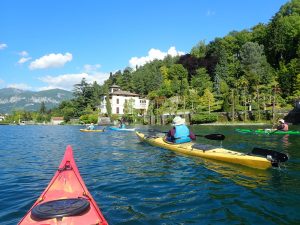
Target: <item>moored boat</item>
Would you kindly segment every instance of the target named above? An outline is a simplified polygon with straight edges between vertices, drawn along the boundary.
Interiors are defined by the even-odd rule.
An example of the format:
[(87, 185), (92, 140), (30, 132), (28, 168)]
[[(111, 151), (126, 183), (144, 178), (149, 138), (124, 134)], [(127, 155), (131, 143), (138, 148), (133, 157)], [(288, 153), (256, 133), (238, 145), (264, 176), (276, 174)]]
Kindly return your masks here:
[(135, 133), (141, 141), (148, 143), (154, 146), (160, 147), (166, 149), (184, 154), (194, 156), (226, 162), (230, 163), (237, 164), (259, 169), (267, 169), (272, 167), (278, 167), (279, 163), (284, 162), (289, 158), (285, 154), (270, 150), (257, 148), (253, 149), (252, 154), (246, 154), (226, 149), (219, 147), (215, 147), (211, 145), (200, 144), (191, 142), (180, 144), (176, 144), (170, 143), (165, 141), (163, 137), (158, 137), (146, 136), (145, 134), (138, 132)]
[(73, 157), (73, 152), (71, 147), (69, 144), (66, 149), (65, 154), (57, 171), (47, 187), (31, 208), (21, 220), (18, 225), (41, 224), (98, 224), (104, 225), (108, 224), (92, 196), (89, 192), (83, 180), (80, 175), (79, 171)]
[(100, 130), (102, 129), (96, 130), (82, 129), (79, 130), (82, 132), (104, 132), (104, 129)]
[(119, 131), (135, 131), (135, 128), (123, 128), (113, 127), (109, 127), (110, 130)]
[(290, 131), (284, 131), (273, 129), (259, 129), (255, 130), (247, 129), (236, 129), (234, 130), (240, 133), (246, 133), (263, 134), (268, 134), (272, 135), (270, 134), (282, 135), (289, 134), (296, 135), (300, 135), (300, 131), (288, 130)]

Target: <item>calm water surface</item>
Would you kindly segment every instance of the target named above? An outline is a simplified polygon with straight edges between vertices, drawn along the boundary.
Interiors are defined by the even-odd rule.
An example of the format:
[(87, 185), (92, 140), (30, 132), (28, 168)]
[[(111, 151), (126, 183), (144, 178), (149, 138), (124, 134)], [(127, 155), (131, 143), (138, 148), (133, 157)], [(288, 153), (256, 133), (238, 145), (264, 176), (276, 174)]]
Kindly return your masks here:
[[(254, 147), (268, 148), (289, 154), (290, 158), (287, 164), (279, 169), (272, 169), (265, 171), (257, 170), (239, 166), (180, 155), (166, 150), (140, 143), (133, 132), (119, 132), (109, 131), (102, 133), (81, 133), (78, 126), (0, 126), (0, 225), (16, 224), (32, 205), (46, 187), (54, 174), (63, 156), (65, 149), (68, 144), (72, 145), (77, 165), (88, 188), (101, 209), (109, 224), (266, 224), (300, 224), (300, 136), (284, 135), (261, 135), (241, 134), (234, 131), (235, 126), (193, 126), (192, 130), (198, 134), (223, 133), (226, 137), (222, 144), (226, 148), (243, 152), (248, 152)], [(197, 142), (219, 145), (222, 143), (198, 137)], [(300, 130), (299, 126), (290, 126), (294, 130)], [(150, 127), (139, 127), (144, 132)], [(250, 127), (254, 129), (259, 127)]]

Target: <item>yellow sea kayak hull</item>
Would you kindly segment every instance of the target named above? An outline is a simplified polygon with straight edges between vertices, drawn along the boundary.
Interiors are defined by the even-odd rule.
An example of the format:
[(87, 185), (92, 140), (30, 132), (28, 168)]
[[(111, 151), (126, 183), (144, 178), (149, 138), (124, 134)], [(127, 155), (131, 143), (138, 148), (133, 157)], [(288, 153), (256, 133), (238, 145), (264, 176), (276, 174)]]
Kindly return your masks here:
[(80, 129), (81, 132), (104, 132), (104, 130), (92, 130), (84, 129)]
[(221, 161), (231, 163), (237, 164), (254, 168), (259, 169), (267, 169), (272, 167), (272, 163), (268, 160), (266, 158), (257, 156), (249, 155), (242, 153), (221, 148), (214, 147), (205, 149), (206, 145), (202, 145), (204, 149), (201, 149), (201, 145), (199, 145), (195, 149), (195, 143), (190, 142), (182, 144), (171, 144), (164, 141), (162, 137), (149, 137), (142, 133), (136, 131), (136, 135), (137, 135), (141, 141), (148, 143), (152, 145), (180, 153), (193, 156)]

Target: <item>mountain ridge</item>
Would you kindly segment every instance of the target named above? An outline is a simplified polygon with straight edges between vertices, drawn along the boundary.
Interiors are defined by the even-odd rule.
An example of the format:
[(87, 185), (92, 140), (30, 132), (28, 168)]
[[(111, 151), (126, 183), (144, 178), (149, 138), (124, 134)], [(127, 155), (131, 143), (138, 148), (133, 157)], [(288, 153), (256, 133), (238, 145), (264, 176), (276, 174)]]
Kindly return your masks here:
[(0, 91), (0, 113), (4, 114), (6, 113), (10, 113), (15, 110), (35, 111), (39, 110), (42, 102), (44, 102), (47, 109), (51, 109), (58, 106), (61, 102), (65, 100), (69, 100), (73, 98), (73, 94), (72, 92), (60, 89), (52, 89), (40, 91), (34, 92), (36, 91), (23, 90), (15, 88), (2, 88)]

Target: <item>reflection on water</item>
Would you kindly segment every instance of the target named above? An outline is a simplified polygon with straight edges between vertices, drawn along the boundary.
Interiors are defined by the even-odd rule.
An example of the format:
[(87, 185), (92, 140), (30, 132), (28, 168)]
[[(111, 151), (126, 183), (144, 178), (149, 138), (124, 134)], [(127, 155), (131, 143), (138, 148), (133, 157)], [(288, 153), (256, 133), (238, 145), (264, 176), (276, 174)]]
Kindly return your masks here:
[(203, 158), (203, 163), (205, 167), (206, 168), (222, 175), (223, 177), (231, 180), (237, 184), (240, 185), (250, 188), (254, 188), (266, 186), (269, 185), (269, 182), (272, 177), (272, 173), (268, 170), (264, 170), (254, 169), (243, 166), (235, 165), (236, 164), (223, 163), (215, 161), (204, 159)]
[(289, 134), (287, 134), (283, 136), (281, 140), (282, 140), (283, 145), (283, 149), (288, 149), (288, 148), (291, 143), (289, 141)]

